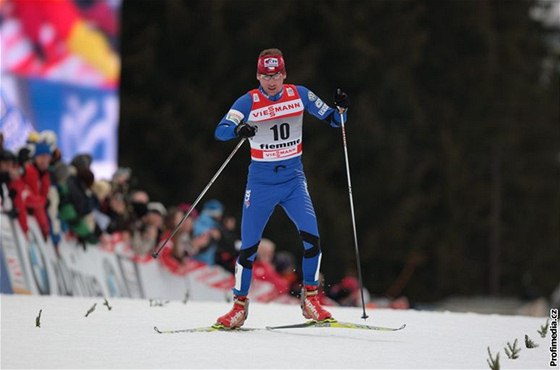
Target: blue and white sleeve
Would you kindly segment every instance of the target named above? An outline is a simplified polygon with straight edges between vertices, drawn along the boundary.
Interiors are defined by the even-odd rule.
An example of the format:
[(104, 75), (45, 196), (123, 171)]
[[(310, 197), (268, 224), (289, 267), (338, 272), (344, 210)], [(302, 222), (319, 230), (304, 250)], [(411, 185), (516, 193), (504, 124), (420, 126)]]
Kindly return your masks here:
[(236, 127), (241, 123), (246, 122), (252, 105), (252, 100), (250, 94), (245, 94), (237, 99), (231, 107), (229, 111), (226, 113), (217, 126), (215, 130), (215, 137), (217, 140), (224, 141), (235, 139), (237, 136), (235, 132)]
[[(337, 109), (331, 107), (323, 101), (311, 91), (307, 88), (303, 86), (297, 86), (298, 92), (306, 110), (308, 112), (319, 119), (323, 120), (327, 122), (334, 127), (340, 127), (341, 125), (340, 115)], [(344, 111), (343, 115), (345, 124), (347, 122), (346, 111)]]

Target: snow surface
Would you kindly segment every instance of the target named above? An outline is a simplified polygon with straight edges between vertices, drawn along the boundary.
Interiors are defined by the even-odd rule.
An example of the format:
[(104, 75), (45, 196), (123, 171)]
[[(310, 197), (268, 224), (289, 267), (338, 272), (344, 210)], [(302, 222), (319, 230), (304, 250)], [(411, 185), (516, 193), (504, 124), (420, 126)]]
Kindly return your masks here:
[[(544, 339), (536, 331), (546, 322), (546, 318), (405, 310), (376, 309), (367, 311), (370, 317), (364, 323), (381, 326), (400, 326), (403, 322), (408, 325), (403, 331), (387, 332), (325, 328), (314, 328), (273, 331), (158, 334), (152, 328), (173, 329), (207, 326), (230, 308), (232, 303), (171, 301), (163, 306), (150, 306), (149, 300), (109, 299), (112, 310), (108, 310), (101, 297), (78, 297), (1, 295), (1, 368), (252, 368), (331, 369), (358, 368), (487, 369), (488, 345), (493, 355), (499, 351), (501, 369), (550, 369), (550, 334)], [(260, 304), (252, 302), (246, 327), (259, 327), (297, 323), (304, 321), (298, 305)], [(363, 323), (361, 308), (330, 307), (331, 312), (338, 320)], [(516, 339), (521, 350), (519, 359), (511, 360), (505, 356), (504, 347)], [(537, 344), (538, 348), (526, 349), (524, 343), (525, 333)], [(40, 309), (42, 309), (40, 329), (34, 326)], [(88, 316), (84, 316), (95, 302), (97, 308)]]

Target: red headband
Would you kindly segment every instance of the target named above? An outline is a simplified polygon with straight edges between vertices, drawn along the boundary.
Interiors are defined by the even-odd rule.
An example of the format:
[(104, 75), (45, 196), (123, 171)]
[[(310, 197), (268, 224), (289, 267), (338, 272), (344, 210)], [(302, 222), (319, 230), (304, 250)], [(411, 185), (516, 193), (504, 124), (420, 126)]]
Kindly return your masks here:
[(261, 74), (275, 74), (281, 72), (285, 72), (285, 65), (283, 57), (280, 55), (266, 55), (258, 58), (257, 68), (257, 72)]

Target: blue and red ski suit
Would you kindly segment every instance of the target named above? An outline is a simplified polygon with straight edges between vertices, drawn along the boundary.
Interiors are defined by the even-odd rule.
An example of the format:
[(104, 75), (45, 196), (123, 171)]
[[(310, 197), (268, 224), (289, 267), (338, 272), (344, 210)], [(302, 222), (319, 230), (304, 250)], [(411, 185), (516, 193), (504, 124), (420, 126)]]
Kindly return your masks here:
[(268, 96), (261, 88), (252, 90), (237, 99), (228, 112), (219, 123), (215, 131), (215, 137), (223, 142), (237, 138), (235, 130), (240, 123), (247, 123), (258, 127), (255, 136), (249, 139), (252, 159), (249, 168), (241, 222), (241, 236), (242, 242), (239, 256), (236, 263), (234, 295), (248, 295), (252, 276), (252, 268), (263, 231), (276, 205), (281, 205), (298, 230), (303, 241), (304, 255), (302, 263), (303, 281), (305, 285), (318, 285), (321, 253), (316, 215), (308, 190), (301, 159), (302, 151), (302, 133), (303, 113), (306, 111), (334, 127), (340, 127), (340, 115), (337, 110), (330, 107), (305, 87), (285, 84), (281, 92), (274, 96)]

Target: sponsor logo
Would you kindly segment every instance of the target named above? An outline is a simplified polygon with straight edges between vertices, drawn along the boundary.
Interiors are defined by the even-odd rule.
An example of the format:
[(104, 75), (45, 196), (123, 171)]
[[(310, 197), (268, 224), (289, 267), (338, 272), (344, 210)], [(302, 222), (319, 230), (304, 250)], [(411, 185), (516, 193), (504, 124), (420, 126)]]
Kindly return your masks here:
[(298, 148), (296, 147), (291, 147), (293, 148), (284, 149), (280, 150), (268, 151), (263, 152), (263, 159), (271, 159), (282, 158), (293, 155), (298, 153)]
[(317, 99), (315, 102), (315, 105), (318, 109), (322, 107), (324, 104), (322, 100), (318, 98)]
[(272, 57), (268, 57), (270, 58), (265, 58), (263, 62), (265, 68), (275, 68), (279, 66), (279, 62), (278, 58)]
[(228, 120), (233, 122), (237, 125), (241, 122), (244, 117), (244, 116), (241, 112), (234, 109), (232, 109), (227, 113), (226, 120)]
[(313, 101), (317, 100), (317, 96), (313, 93), (314, 92), (308, 91), (308, 98), (310, 102), (315, 102)]
[(268, 106), (251, 112), (251, 116), (255, 119), (266, 119), (275, 117), (278, 115), (285, 115), (298, 112), (303, 110), (302, 102), (299, 100), (295, 101), (282, 103)]
[(272, 144), (261, 144), (260, 147), (262, 149), (274, 149), (285, 148), (289, 147), (294, 146), (300, 143), (302, 141), (299, 139), (291, 141), (282, 143)]
[(298, 155), (301, 151), (301, 140), (297, 139), (289, 142), (284, 143), (272, 144), (261, 144), (262, 151), (259, 151), (259, 157), (265, 160), (271, 160), (284, 158), (293, 156)]
[(251, 190), (246, 190), (245, 196), (244, 199), (245, 208), (248, 208), (250, 206), (250, 202)]
[(286, 91), (287, 91), (287, 95), (290, 96), (294, 96), (295, 94), (292, 88), (287, 88)]
[(326, 104), (324, 104), (322, 108), (319, 110), (318, 114), (322, 116), (324, 115), (329, 108), (330, 107)]
[(257, 93), (254, 93), (253, 96), (253, 102), (260, 102), (260, 99)]

